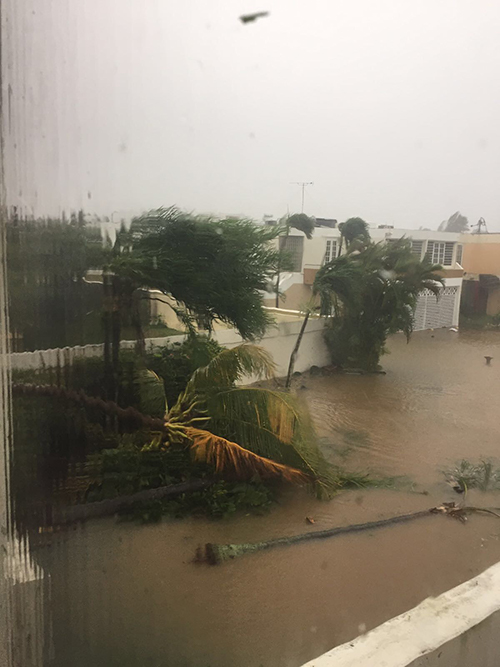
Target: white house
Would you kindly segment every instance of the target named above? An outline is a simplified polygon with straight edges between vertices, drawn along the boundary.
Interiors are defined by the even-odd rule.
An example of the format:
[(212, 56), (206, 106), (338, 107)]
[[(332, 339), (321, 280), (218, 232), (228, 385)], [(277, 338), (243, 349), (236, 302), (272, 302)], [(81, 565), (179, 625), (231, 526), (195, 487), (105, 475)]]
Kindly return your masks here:
[[(431, 292), (426, 291), (420, 296), (415, 315), (415, 330), (434, 328), (457, 326), (459, 319), (459, 309), (464, 271), (461, 265), (463, 248), (458, 233), (430, 231), (417, 231), (380, 226), (369, 230), (373, 242), (397, 240), (403, 237), (411, 239), (413, 252), (420, 258), (427, 256), (432, 263), (440, 263), (443, 267), (444, 286), (438, 301)], [(341, 250), (340, 231), (336, 228), (317, 226), (314, 231), (313, 238), (308, 240), (302, 232), (292, 228), (288, 237), (282, 239), (283, 246), (292, 256), (294, 263), (294, 271), (280, 275), (280, 290), (284, 296), (279, 301), (279, 308), (297, 310), (310, 299), (315, 276), (319, 268), (325, 263), (338, 256)], [(275, 306), (275, 295), (266, 297), (266, 305)]]

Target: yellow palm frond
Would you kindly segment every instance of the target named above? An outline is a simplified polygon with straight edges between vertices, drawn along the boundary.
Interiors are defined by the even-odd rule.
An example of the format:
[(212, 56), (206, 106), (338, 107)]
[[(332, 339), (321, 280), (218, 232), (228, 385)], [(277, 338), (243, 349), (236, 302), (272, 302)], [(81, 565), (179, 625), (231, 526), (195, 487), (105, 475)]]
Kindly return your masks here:
[(301, 471), (258, 455), (231, 441), (205, 430), (190, 427), (186, 429), (186, 433), (192, 440), (192, 449), (196, 459), (214, 465), (216, 472), (226, 474), (231, 471), (237, 478), (243, 479), (251, 477), (256, 474), (262, 477), (277, 477), (293, 483), (306, 483), (312, 480)]

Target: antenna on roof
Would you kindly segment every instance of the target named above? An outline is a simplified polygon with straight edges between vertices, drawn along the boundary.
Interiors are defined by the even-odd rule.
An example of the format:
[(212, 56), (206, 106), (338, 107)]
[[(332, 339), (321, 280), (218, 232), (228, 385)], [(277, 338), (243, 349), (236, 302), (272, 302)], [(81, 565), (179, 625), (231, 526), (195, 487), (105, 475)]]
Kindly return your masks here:
[(484, 227), (484, 233), (489, 233), (487, 227), (486, 221), (482, 216), (478, 221), (476, 225), (473, 226), (473, 228), (472, 233), (476, 233), (479, 234), (483, 233), (482, 230)]
[(304, 210), (304, 205), (305, 187), (309, 185), (314, 185), (314, 182), (292, 182), (292, 184), (295, 184), (300, 186), (302, 190), (302, 195), (301, 202), (302, 200), (301, 211), (303, 214)]

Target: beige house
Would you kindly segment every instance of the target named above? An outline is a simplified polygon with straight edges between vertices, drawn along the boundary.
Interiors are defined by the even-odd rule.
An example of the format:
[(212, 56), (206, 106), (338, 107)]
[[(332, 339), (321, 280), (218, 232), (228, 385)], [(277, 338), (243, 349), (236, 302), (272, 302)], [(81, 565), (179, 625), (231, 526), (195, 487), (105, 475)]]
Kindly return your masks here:
[(463, 297), (462, 301), (463, 309), (466, 314), (480, 314), (495, 315), (500, 313), (500, 233), (462, 234), (460, 239), (463, 246), (463, 255), (462, 264), (465, 271)]
[[(443, 264), (445, 283), (438, 302), (432, 293), (422, 292), (415, 315), (415, 330), (434, 328), (457, 326), (459, 319), (460, 303), (464, 270), (461, 265), (463, 247), (458, 233), (430, 231), (417, 231), (384, 227), (370, 228), (371, 239), (376, 242), (396, 240), (403, 237), (411, 240), (413, 253), (422, 259), (427, 256), (431, 262)], [(302, 232), (292, 229), (287, 237), (282, 237), (282, 247), (292, 255), (295, 270), (280, 275), (280, 291), (284, 294), (279, 300), (279, 307), (288, 310), (298, 310), (311, 299), (313, 282), (318, 269), (325, 263), (338, 256), (341, 251), (341, 238), (338, 228), (316, 227), (312, 239), (308, 240)], [(267, 306), (275, 306), (276, 298), (275, 294), (269, 294), (265, 300)]]

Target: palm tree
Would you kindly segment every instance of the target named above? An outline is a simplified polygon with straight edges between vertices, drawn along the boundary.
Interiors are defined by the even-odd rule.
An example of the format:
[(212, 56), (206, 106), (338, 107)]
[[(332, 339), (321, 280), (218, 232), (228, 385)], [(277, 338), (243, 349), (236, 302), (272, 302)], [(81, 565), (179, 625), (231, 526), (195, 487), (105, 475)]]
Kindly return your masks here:
[(288, 227), (292, 227), (303, 232), (308, 240), (312, 238), (315, 226), (315, 222), (313, 218), (310, 217), (303, 213), (294, 214), (289, 216), (286, 222)]
[(347, 249), (349, 248), (353, 241), (357, 241), (361, 244), (367, 244), (370, 240), (368, 225), (362, 218), (357, 217), (353, 217), (338, 225), (341, 236), (339, 255), (341, 254), (344, 240)]
[(284, 216), (280, 219), (278, 228), (280, 236), (278, 242), (279, 251), (278, 266), (276, 274), (275, 299), (275, 307), (280, 308), (280, 286), (281, 272), (284, 270), (293, 270), (293, 262), (285, 249), (288, 236), (291, 228), (294, 228), (304, 233), (307, 239), (311, 239), (313, 235), (315, 227), (315, 222), (314, 218), (310, 217), (303, 213)]
[(408, 340), (413, 330), (415, 309), (421, 291), (428, 289), (438, 297), (443, 280), (439, 272), (442, 266), (429, 264), (425, 259), (422, 263), (411, 251), (411, 243), (404, 238), (392, 243), (370, 244), (357, 253), (350, 253), (334, 260), (319, 270), (314, 283), (314, 290), (320, 295), (323, 313), (333, 315), (325, 333), (332, 360), (340, 365), (356, 365), (367, 370), (377, 370), (380, 357), (384, 352), (387, 336), (398, 331), (404, 332)]
[(262, 348), (246, 342), (234, 348), (223, 350), (206, 366), (196, 370), (174, 406), (170, 408), (166, 405), (162, 379), (148, 370), (141, 371), (138, 377), (143, 408), (155, 417), (164, 411), (164, 432), (156, 437), (147, 447), (162, 449), (174, 444), (182, 444), (190, 449), (194, 460), (204, 461), (214, 466), (217, 473), (239, 479), (247, 479), (256, 474), (262, 477), (276, 477), (294, 483), (312, 485), (319, 496), (330, 497), (339, 485), (338, 477), (321, 453), (315, 441), (314, 432), (307, 415), (289, 394), (261, 387), (235, 385), (245, 376), (272, 378), (275, 367), (270, 355)]

